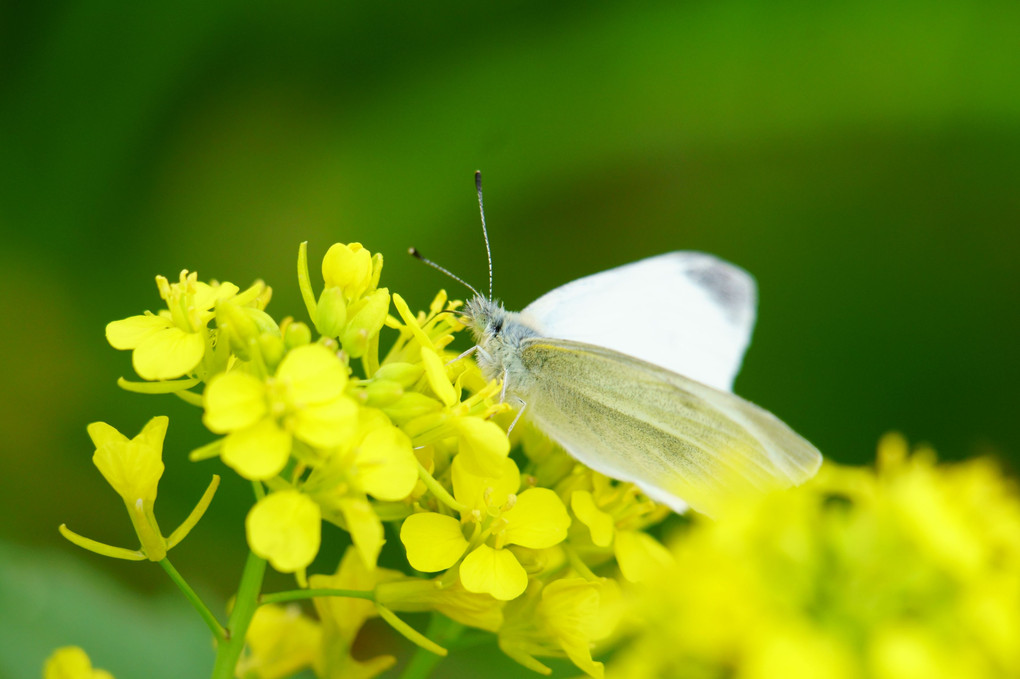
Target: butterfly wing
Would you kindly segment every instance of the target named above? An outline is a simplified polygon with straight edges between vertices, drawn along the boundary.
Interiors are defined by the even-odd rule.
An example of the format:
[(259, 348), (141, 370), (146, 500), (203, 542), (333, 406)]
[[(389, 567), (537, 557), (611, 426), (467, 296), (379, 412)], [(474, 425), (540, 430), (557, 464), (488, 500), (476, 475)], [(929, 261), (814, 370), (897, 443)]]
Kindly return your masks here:
[(571, 340), (606, 347), (668, 369), (719, 389), (730, 390), (748, 344), (755, 320), (756, 290), (754, 279), (744, 270), (708, 254), (693, 252), (674, 252), (643, 260), (579, 279), (553, 290), (532, 303), (521, 312), (521, 320), (546, 337)]
[(520, 355), (524, 371), (512, 390), (526, 402), (526, 414), (537, 426), (581, 462), (610, 477), (638, 484), (650, 497), (682, 512), (688, 506), (711, 517), (724, 513), (728, 502), (750, 495), (799, 484), (815, 475), (822, 457), (814, 447), (769, 412), (726, 391), (719, 390), (610, 349), (562, 340), (538, 338), (523, 341)]

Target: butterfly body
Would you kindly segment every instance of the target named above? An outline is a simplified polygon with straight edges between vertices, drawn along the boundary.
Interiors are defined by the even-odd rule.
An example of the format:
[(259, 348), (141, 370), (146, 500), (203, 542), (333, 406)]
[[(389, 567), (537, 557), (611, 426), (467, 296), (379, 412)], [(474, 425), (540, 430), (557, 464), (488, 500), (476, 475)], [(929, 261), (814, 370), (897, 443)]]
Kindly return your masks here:
[(755, 316), (756, 291), (753, 279), (741, 269), (704, 253), (674, 252), (595, 274), (557, 288), (518, 313), (507, 311), (497, 302), (477, 294), (463, 310), (477, 342), (479, 364), (488, 379), (503, 378), (505, 396), (521, 401), (529, 420), (584, 464), (613, 478), (638, 484), (648, 496), (682, 513), (689, 506), (712, 517), (724, 513), (728, 504), (748, 495), (799, 484), (814, 475), (822, 458), (816, 449), (773, 415), (729, 392), (748, 343)]

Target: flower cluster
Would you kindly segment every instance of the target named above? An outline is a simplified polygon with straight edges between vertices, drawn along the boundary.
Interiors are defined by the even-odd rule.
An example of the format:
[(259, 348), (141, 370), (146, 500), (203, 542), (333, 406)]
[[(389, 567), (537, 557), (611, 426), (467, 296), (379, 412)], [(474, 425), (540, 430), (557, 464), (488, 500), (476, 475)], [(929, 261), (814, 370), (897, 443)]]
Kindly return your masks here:
[[(534, 671), (550, 672), (536, 657), (565, 657), (591, 676), (602, 676), (604, 666), (591, 658), (596, 642), (611, 635), (618, 617), (617, 561), (625, 579), (638, 580), (666, 549), (642, 530), (668, 515), (629, 484), (617, 484), (583, 467), (535, 431), (518, 426), (521, 452), (513, 458), (506, 430), (512, 414), (500, 398), (500, 383), (487, 383), (472, 360), (462, 360), (448, 347), (462, 327), (454, 313), (461, 304), (440, 292), (426, 311), (414, 313), (401, 296), (379, 286), (383, 260), (357, 243), (332, 245), (322, 260), (322, 290), (313, 289), (304, 244), (299, 251), (298, 280), (310, 323), (275, 319), (264, 311), (272, 293), (261, 281), (244, 291), (230, 283), (205, 283), (185, 270), (176, 284), (157, 276), (157, 287), (168, 308), (109, 323), (106, 337), (115, 348), (129, 350), (141, 382), (120, 380), (122, 387), (139, 393), (171, 393), (201, 408), (203, 423), (216, 438), (190, 454), (193, 462), (216, 458), (254, 485), (256, 499), (245, 521), (250, 551), (281, 572), (294, 574), (300, 587), (315, 603), (314, 619), (284, 599), (261, 605), (246, 623), (247, 642), (236, 665), (248, 676), (283, 677), (310, 665), (319, 676), (374, 676), (396, 662), (390, 655), (358, 660), (349, 653), (365, 621), (378, 616), (427, 651), (443, 656), (447, 650), (402, 621), (396, 613), (430, 611), (456, 628), (472, 627), (492, 634), (503, 651)], [(123, 498), (143, 547), (131, 551), (97, 544), (62, 527), (69, 540), (109, 556), (158, 561), (171, 572), (165, 553), (187, 533), (208, 506), (216, 481), (184, 527), (165, 540), (159, 533), (153, 510), (167, 418), (158, 416), (132, 441), (102, 422), (90, 426), (99, 468)], [(341, 527), (352, 543), (334, 574), (307, 574), (320, 549), (323, 521)], [(379, 568), (388, 523), (400, 538), (389, 545), (408, 566), (402, 570)]]
[[(322, 289), (312, 286), (304, 244), (298, 252), (298, 280), (309, 323), (267, 314), (271, 290), (259, 281), (244, 291), (229, 283), (205, 283), (185, 270), (176, 283), (156, 277), (165, 309), (109, 323), (106, 337), (115, 348), (130, 350), (139, 381), (119, 380), (131, 392), (174, 395), (195, 406), (212, 439), (190, 454), (194, 462), (216, 458), (253, 486), (253, 502), (245, 524), (250, 554), (226, 625), (205, 607), (167, 558), (209, 508), (218, 476), (181, 526), (165, 538), (156, 522), (155, 504), (168, 418), (155, 416), (134, 439), (99, 421), (89, 426), (96, 466), (122, 499), (140, 543), (138, 550), (104, 545), (60, 526), (69, 541), (105, 556), (160, 563), (202, 615), (217, 641), (215, 677), (282, 678), (310, 669), (319, 678), (374, 677), (397, 664), (396, 652), (352, 653), (369, 619), (378, 618), (418, 646), (404, 676), (421, 677), (466, 628), (494, 642), (503, 653), (536, 673), (552, 673), (539, 658), (564, 658), (591, 677), (893, 677), (1020, 677), (1020, 499), (1016, 490), (987, 459), (940, 466), (929, 449), (910, 453), (904, 439), (889, 435), (880, 445), (877, 471), (826, 465), (816, 480), (792, 491), (751, 499), (717, 522), (695, 517), (663, 545), (648, 531), (670, 514), (631, 485), (613, 481), (581, 465), (525, 422), (506, 434), (514, 413), (500, 399), (501, 384), (485, 382), (476, 365), (449, 348), (462, 327), (457, 303), (440, 291), (426, 311), (414, 312), (400, 295), (379, 287), (383, 258), (354, 243), (333, 245), (322, 259)], [(80, 649), (64, 648), (51, 657), (45, 676), (72, 679), (103, 677)], [(351, 540), (339, 564), (315, 573), (325, 522), (345, 530)], [(266, 565), (295, 576), (297, 590), (271, 593), (260, 591)], [(410, 626), (400, 614), (430, 612), (427, 633)], [(607, 668), (593, 658), (610, 643), (620, 647)]]
[(1020, 493), (989, 458), (954, 464), (936, 464), (934, 452), (922, 447), (911, 454), (903, 437), (888, 434), (879, 445), (877, 471), (826, 464), (815, 480), (798, 489), (756, 501), (722, 522), (699, 522), (671, 542), (675, 561), (630, 591), (633, 642), (613, 659), (608, 675), (624, 677), (810, 677), (902, 679), (1020, 677)]

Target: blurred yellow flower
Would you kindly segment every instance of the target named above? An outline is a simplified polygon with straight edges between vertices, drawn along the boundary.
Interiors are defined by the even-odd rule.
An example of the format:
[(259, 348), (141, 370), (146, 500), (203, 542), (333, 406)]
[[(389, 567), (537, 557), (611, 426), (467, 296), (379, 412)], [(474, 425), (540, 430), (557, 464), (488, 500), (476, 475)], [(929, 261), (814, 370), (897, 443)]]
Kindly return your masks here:
[(589, 676), (601, 678), (604, 672), (603, 663), (593, 661), (591, 653), (594, 643), (607, 637), (614, 630), (619, 614), (619, 592), (615, 581), (604, 579), (588, 580), (578, 577), (568, 577), (552, 581), (542, 587), (532, 586), (525, 596), (507, 605), (505, 612), (506, 622), (499, 632), (499, 646), (506, 654), (530, 669), (545, 674), (552, 672), (533, 656), (566, 657)]
[(43, 672), (43, 679), (113, 679), (113, 675), (104, 670), (93, 668), (90, 660), (85, 652), (79, 647), (70, 646), (59, 648), (54, 651), (46, 661)]
[(302, 614), (300, 606), (293, 604), (285, 606), (270, 604), (257, 607), (247, 632), (245, 653), (237, 665), (236, 676), (257, 679), (284, 679), (312, 665), (316, 661), (321, 645), (322, 634), (319, 622)]
[[(327, 679), (368, 679), (381, 673), (395, 664), (396, 658), (390, 655), (381, 655), (366, 659), (356, 659), (350, 654), (356, 638), (365, 622), (378, 614), (372, 601), (358, 598), (338, 597), (317, 597), (313, 601), (322, 626), (323, 642), (315, 667), (317, 676)], [(400, 572), (385, 569), (367, 568), (354, 549), (349, 548), (345, 551), (335, 575), (314, 575), (309, 578), (309, 585), (313, 588), (331, 588), (370, 591), (381, 584), (404, 576)]]
[(1020, 676), (1020, 494), (988, 458), (938, 465), (930, 448), (909, 453), (905, 439), (891, 434), (880, 442), (877, 471), (826, 464), (818, 478), (801, 488), (760, 499), (721, 521), (700, 520), (670, 543), (676, 562), (631, 589), (635, 634), (632, 643), (613, 658), (611, 677), (697, 677), (727, 675), (758, 678), (771, 677), (986, 678)]

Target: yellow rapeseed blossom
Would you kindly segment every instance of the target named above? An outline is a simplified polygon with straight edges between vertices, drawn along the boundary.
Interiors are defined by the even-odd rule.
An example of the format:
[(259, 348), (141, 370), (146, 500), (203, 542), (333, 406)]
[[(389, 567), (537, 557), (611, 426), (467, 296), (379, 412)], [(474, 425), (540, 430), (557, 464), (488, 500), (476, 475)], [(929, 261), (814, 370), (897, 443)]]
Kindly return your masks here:
[(62, 524), (58, 530), (70, 541), (93, 552), (120, 559), (161, 561), (166, 555), (167, 551), (181, 541), (198, 522), (207, 508), (218, 485), (219, 477), (214, 477), (205, 494), (187, 519), (167, 539), (162, 535), (154, 514), (158, 483), (163, 473), (162, 451), (169, 420), (163, 415), (151, 419), (136, 437), (129, 439), (107, 423), (97, 422), (88, 425), (88, 433), (96, 448), (92, 461), (110, 485), (121, 497), (141, 545), (139, 550), (130, 550), (103, 544), (77, 534)]
[(593, 661), (591, 653), (594, 643), (607, 637), (613, 632), (620, 611), (618, 587), (614, 581), (606, 579), (587, 580), (579, 577), (569, 577), (553, 581), (543, 586), (533, 585), (525, 596), (509, 604), (505, 609), (506, 623), (499, 632), (499, 646), (508, 655), (530, 669), (545, 674), (552, 672), (533, 656), (567, 657), (580, 669), (590, 676), (600, 678), (604, 675), (603, 663)]
[(255, 679), (285, 679), (312, 665), (317, 659), (322, 641), (322, 632), (318, 622), (304, 615), (297, 604), (287, 606), (263, 605), (256, 610), (246, 636), (245, 654), (237, 665), (237, 676)]
[[(495, 476), (480, 476), (464, 457), (458, 456), (452, 463), (452, 477), (455, 499), (464, 507), (460, 522), (449, 516), (429, 512), (408, 516), (401, 529), (401, 539), (405, 546), (410, 564), (425, 573), (445, 570), (460, 562), (459, 572), (464, 588), (470, 592), (490, 594), (498, 600), (510, 600), (523, 593), (528, 583), (528, 575), (515, 554), (505, 547), (516, 545), (536, 549), (552, 547), (565, 539), (570, 519), (559, 497), (551, 489), (531, 488), (518, 494), (520, 475), (515, 462), (509, 458), (504, 459), (501, 472)], [(471, 540), (464, 538), (461, 522), (471, 531)]]
[[(305, 244), (298, 249), (298, 283), (307, 316), (274, 320), (265, 310), (270, 290), (260, 282), (243, 292), (231, 284), (204, 283), (185, 271), (177, 283), (156, 279), (167, 309), (110, 323), (106, 334), (114, 347), (132, 350), (136, 371), (149, 382), (120, 382), (133, 392), (173, 394), (198, 408), (215, 439), (191, 453), (194, 461), (218, 457), (253, 486), (245, 528), (250, 552), (228, 622), (209, 610), (165, 557), (208, 508), (216, 480), (185, 523), (164, 539), (153, 515), (167, 419), (155, 418), (132, 440), (102, 422), (90, 425), (95, 464), (123, 500), (142, 545), (134, 550), (104, 545), (60, 527), (67, 539), (97, 553), (124, 559), (159, 561), (204, 618), (217, 642), (216, 676), (273, 679), (309, 668), (321, 679), (369, 679), (393, 667), (398, 650), (379, 646), (378, 621), (419, 646), (404, 671), (417, 677), (450, 651), (488, 637), (508, 656), (539, 674), (551, 673), (540, 658), (565, 658), (588, 676), (763, 679), (812, 677), (893, 679), (1020, 676), (1020, 503), (1016, 490), (987, 459), (940, 466), (930, 450), (910, 451), (901, 437), (886, 437), (880, 447), (877, 471), (826, 465), (815, 481), (794, 490), (760, 498), (715, 522), (698, 516), (650, 531), (672, 513), (631, 484), (616, 482), (580, 464), (524, 420), (507, 436), (514, 409), (502, 401), (502, 384), (484, 379), (476, 363), (451, 345), (464, 327), (456, 317), (461, 303), (440, 291), (424, 311), (413, 311), (404, 298), (380, 286), (383, 257), (355, 243), (330, 246), (321, 263), (322, 285), (312, 284)], [(351, 541), (333, 575), (307, 574), (327, 536), (323, 521), (345, 530)], [(61, 652), (47, 667), (47, 677), (95, 678), (81, 650)], [(296, 576), (297, 590), (262, 593), (266, 565)], [(317, 620), (302, 615), (294, 601), (313, 599)], [(424, 633), (417, 618), (401, 619), (402, 613), (431, 613)], [(607, 666), (595, 659), (618, 644)], [(440, 666), (436, 677), (464, 671)]]
[(347, 366), (332, 352), (318, 343), (292, 349), (283, 359), (273, 377), (262, 379), (246, 372), (232, 371), (214, 377), (205, 391), (205, 425), (214, 432), (226, 434), (221, 454), (222, 460), (244, 477), (254, 480), (270, 479), (282, 470), (290, 455), (294, 437), (312, 446), (325, 447), (341, 445), (356, 429), (357, 405), (345, 392), (348, 375)]
[[(315, 664), (317, 675), (325, 679), (369, 679), (388, 669), (397, 661), (392, 655), (380, 655), (372, 658), (357, 660), (351, 654), (351, 649), (363, 625), (368, 619), (376, 617), (377, 612), (373, 603), (364, 599), (340, 597), (315, 598), (315, 607), (322, 624), (323, 644)], [(382, 569), (367, 568), (353, 549), (347, 549), (334, 575), (317, 575), (309, 577), (309, 585), (314, 588), (332, 588), (370, 591), (380, 583), (402, 577), (399, 572)]]
[(43, 670), (43, 679), (113, 679), (113, 675), (107, 671), (93, 668), (90, 660), (84, 650), (78, 647), (70, 646), (56, 649), (47, 660)]
[(610, 676), (629, 677), (817, 677), (901, 679), (967, 677), (977, 679), (1020, 675), (1020, 494), (987, 458), (939, 466), (932, 451), (922, 448), (910, 455), (903, 437), (889, 435), (880, 443), (877, 472), (826, 464), (817, 480), (791, 491), (770, 496), (719, 522), (701, 521), (671, 542), (675, 563), (630, 592), (636, 629), (633, 643), (613, 660)]
[(556, 486), (559, 493), (568, 497), (572, 512), (589, 533), (590, 545), (582, 532), (573, 536), (575, 548), (590, 565), (598, 565), (611, 555), (615, 559), (624, 578), (632, 582), (640, 581), (656, 569), (670, 563), (671, 558), (667, 549), (643, 529), (664, 519), (668, 509), (645, 498), (633, 484), (617, 483), (592, 470), (578, 469)]
[(197, 280), (197, 273), (183, 270), (177, 283), (172, 284), (162, 276), (156, 276), (157, 288), (168, 307), (155, 315), (149, 312), (109, 323), (106, 329), (107, 339), (114, 348), (132, 351), (132, 362), (139, 376), (147, 380), (164, 380), (177, 378), (193, 372), (202, 360), (210, 344), (210, 338), (207, 326), (214, 316), (216, 303), (233, 298), (237, 304), (265, 304), (268, 300), (268, 289), (259, 282), (239, 295), (239, 287), (230, 283), (205, 283)]

